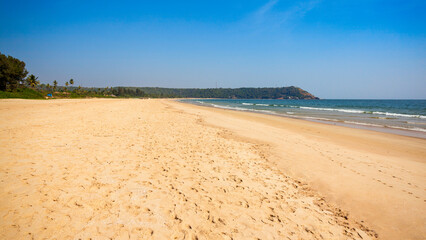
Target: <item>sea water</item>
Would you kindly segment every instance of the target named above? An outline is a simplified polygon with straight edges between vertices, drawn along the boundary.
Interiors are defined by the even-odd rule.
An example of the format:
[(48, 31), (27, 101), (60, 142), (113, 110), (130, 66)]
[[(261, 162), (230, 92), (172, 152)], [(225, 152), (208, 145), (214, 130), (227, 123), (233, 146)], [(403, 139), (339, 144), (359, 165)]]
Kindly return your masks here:
[(340, 100), (336, 99), (324, 100), (293, 100), (227, 99), (192, 99), (182, 101), (208, 106), (227, 109), (265, 113), (284, 116), (338, 124), (343, 125), (353, 125), (363, 128), (363, 127), (387, 130), (398, 130), (409, 131), (416, 134), (407, 134), (415, 136), (426, 137), (426, 100)]

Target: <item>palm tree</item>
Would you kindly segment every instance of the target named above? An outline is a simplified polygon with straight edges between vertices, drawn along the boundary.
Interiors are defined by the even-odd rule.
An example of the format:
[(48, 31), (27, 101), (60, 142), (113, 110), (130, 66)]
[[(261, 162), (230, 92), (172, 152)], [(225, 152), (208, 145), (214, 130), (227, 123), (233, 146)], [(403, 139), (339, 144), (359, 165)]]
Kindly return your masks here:
[(38, 78), (39, 77), (35, 77), (32, 73), (27, 79), (27, 81), (28, 85), (29, 85), (33, 88), (39, 84), (41, 83), (37, 80)]
[(71, 78), (69, 82), (72, 86), (74, 84), (74, 80), (72, 79)]
[(48, 84), (46, 86), (49, 92), (50, 90), (51, 92), (51, 86), (52, 85)]
[(56, 92), (57, 84), (58, 84), (56, 80), (55, 79), (53, 83), (54, 89)]

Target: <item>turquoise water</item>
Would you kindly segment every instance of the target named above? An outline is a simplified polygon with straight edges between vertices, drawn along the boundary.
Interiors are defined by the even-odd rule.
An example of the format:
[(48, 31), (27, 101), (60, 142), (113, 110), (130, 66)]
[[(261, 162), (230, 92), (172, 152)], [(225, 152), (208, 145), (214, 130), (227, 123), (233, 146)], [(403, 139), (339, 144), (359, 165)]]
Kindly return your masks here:
[(406, 130), (426, 133), (426, 100), (270, 100), (236, 99), (192, 99), (182, 101), (203, 105), (221, 108), (264, 113), (321, 121), (350, 124), (361, 126), (368, 126), (378, 128), (384, 128)]

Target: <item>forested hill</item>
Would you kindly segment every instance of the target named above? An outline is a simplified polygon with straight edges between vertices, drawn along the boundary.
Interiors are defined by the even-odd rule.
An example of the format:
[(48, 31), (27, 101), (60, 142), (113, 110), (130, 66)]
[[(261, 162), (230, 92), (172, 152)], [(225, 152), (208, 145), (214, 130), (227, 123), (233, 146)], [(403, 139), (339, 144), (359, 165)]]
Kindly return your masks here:
[(186, 98), (225, 98), (248, 99), (319, 99), (303, 89), (297, 87), (291, 86), (292, 87), (270, 88), (212, 88), (206, 89), (162, 88), (140, 87), (142, 88), (133, 87), (115, 87), (112, 89), (112, 93), (117, 96), (124, 96), (133, 97), (137, 96), (144, 97), (163, 97)]
[(93, 97), (133, 97), (156, 98), (226, 98), (249, 99), (319, 99), (308, 92), (297, 87), (265, 88), (212, 88), (206, 89), (186, 88), (166, 88), (138, 87), (118, 87), (94, 88), (77, 86), (73, 85), (78, 82), (71, 78), (70, 80), (65, 82), (65, 86), (58, 85), (58, 81), (54, 80), (52, 84), (40, 84), (40, 80), (36, 76), (32, 74), (28, 76), (28, 72), (25, 67), (25, 62), (11, 56), (0, 53), (0, 98), (70, 98)]

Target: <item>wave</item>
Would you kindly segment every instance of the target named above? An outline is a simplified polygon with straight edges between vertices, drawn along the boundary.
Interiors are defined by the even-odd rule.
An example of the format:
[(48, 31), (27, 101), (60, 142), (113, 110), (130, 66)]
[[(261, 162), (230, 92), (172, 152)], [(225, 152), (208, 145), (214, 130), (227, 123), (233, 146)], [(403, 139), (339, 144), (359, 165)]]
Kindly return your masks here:
[(321, 108), (307, 107), (301, 106), (298, 108), (312, 110), (330, 111), (334, 111), (350, 113), (365, 113), (365, 111), (360, 110), (344, 109), (325, 108)]
[[(211, 103), (208, 105), (218, 108), (233, 110), (254, 112), (258, 112), (277, 115), (281, 115), (288, 116), (305, 119), (334, 122), (341, 122), (349, 124), (360, 125), (372, 127), (389, 128), (395, 129), (415, 131), (422, 132), (426, 132), (426, 129), (422, 128), (414, 127), (405, 127), (390, 125), (382, 125), (362, 122), (348, 121), (341, 120), (337, 119), (317, 117), (305, 116), (298, 116), (293, 112), (279, 113), (274, 111), (258, 109), (238, 107), (227, 105), (219, 105)], [(426, 116), (420, 115), (414, 115), (393, 113), (383, 112), (369, 112), (358, 110), (344, 109), (322, 108), (305, 107), (301, 106), (300, 107), (296, 106), (289, 106), (295, 108), (299, 108), (312, 110), (335, 111), (350, 113), (373, 114), (378, 114), (383, 115), (403, 117), (419, 118), (424, 119)], [(243, 103), (241, 104), (246, 105), (259, 105), (261, 104)], [(206, 104), (207, 103), (200, 101), (196, 101), (200, 103)], [(414, 124), (419, 124), (418, 122)], [(270, 105), (264, 104), (268, 106)]]
[(326, 121), (329, 122), (329, 121), (336, 122), (342, 122), (341, 120), (328, 118), (315, 117), (301, 116), (296, 116), (295, 118), (309, 119), (314, 120)]
[(343, 121), (346, 123), (360, 125), (366, 126), (377, 127), (385, 127), (385, 125), (381, 125), (368, 123), (359, 122), (349, 121)]
[(272, 104), (264, 104), (256, 103), (258, 104), (252, 103), (242, 103), (242, 105), (257, 106), (276, 106)]
[[(422, 132), (426, 132), (426, 129), (415, 127), (410, 128), (410, 127), (393, 126), (389, 125), (382, 125), (369, 123), (350, 121), (343, 121), (345, 123), (349, 124), (360, 125), (370, 127), (390, 128), (394, 129), (405, 130)], [(341, 120), (324, 118), (312, 117), (303, 117), (301, 118), (309, 119), (325, 121), (340, 122), (342, 122)]]
[(415, 131), (426, 132), (426, 129), (420, 128), (415, 128), (417, 127), (412, 128), (408, 128), (396, 126), (385, 126), (385, 127), (397, 129), (408, 130)]
[[(383, 115), (390, 116), (398, 117), (415, 118), (426, 119), (426, 116), (421, 115), (409, 114), (394, 113), (390, 112), (370, 111), (359, 110), (349, 109), (345, 109), (327, 108), (323, 108), (307, 107), (301, 106), (298, 108), (312, 110), (329, 111), (333, 111), (349, 113), (369, 114)], [(295, 107), (297, 106), (293, 106), (291, 107)]]
[(372, 112), (372, 114), (377, 114), (389, 116), (402, 117), (413, 118), (417, 118), (426, 119), (426, 116), (420, 115), (401, 114), (397, 113), (381, 112), (379, 112), (375, 111), (377, 112)]
[(272, 114), (277, 114), (277, 113), (273, 111), (263, 110), (259, 110), (253, 109), (252, 111), (258, 112), (262, 112)]
[[(389, 112), (371, 111), (360, 110), (352, 109), (329, 108), (311, 107), (302, 106), (284, 105), (271, 104), (267, 104), (245, 103), (245, 102), (241, 104), (243, 105), (250, 106), (272, 106), (276, 107), (293, 108), (297, 108), (309, 110), (326, 111), (331, 111), (347, 113), (362, 114), (382, 115), (395, 117), (414, 118), (426, 119), (426, 116), (422, 115), (412, 114), (406, 114)], [(200, 101), (200, 103), (204, 103), (202, 102)]]
[(236, 107), (232, 107), (228, 105), (222, 105), (210, 104), (214, 107), (220, 108), (233, 110), (248, 111), (248, 109)]
[(349, 124), (360, 125), (370, 127), (390, 128), (395, 129), (405, 130), (421, 132), (426, 132), (426, 129), (422, 128), (414, 127), (403, 127), (399, 126), (383, 125), (369, 123), (350, 121), (344, 121), (336, 119), (327, 118), (315, 117), (308, 117), (304, 116), (306, 117), (301, 117), (299, 118), (307, 119), (325, 121), (330, 122), (341, 122)]
[[(242, 108), (245, 106), (258, 106), (265, 106), (281, 108), (290, 108), (295, 109), (295, 108), (307, 110), (322, 111), (339, 112), (353, 114), (363, 114), (378, 115), (390, 117), (401, 118), (409, 118), (426, 119), (426, 115), (416, 114), (399, 113), (382, 111), (371, 111), (360, 109), (343, 108), (321, 107), (300, 106), (283, 104), (273, 104), (259, 103), (241, 102)], [(207, 102), (199, 101), (195, 101), (201, 104), (205, 104)], [(240, 110), (247, 110), (247, 108), (243, 109), (237, 109)], [(371, 118), (376, 118), (375, 116)], [(381, 119), (381, 117), (378, 118)], [(221, 106), (216, 106), (219, 107)]]
[(258, 112), (266, 113), (271, 114), (277, 114), (276, 112), (267, 110), (255, 109), (250, 109), (237, 107), (233, 107), (228, 105), (221, 105), (211, 104), (211, 106), (224, 109), (235, 110), (243, 111)]

